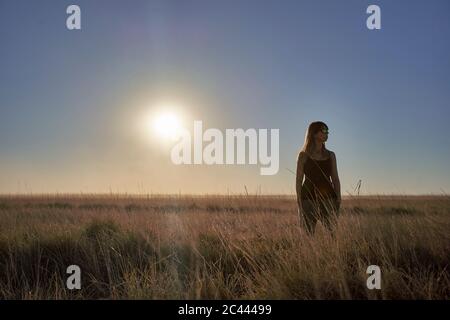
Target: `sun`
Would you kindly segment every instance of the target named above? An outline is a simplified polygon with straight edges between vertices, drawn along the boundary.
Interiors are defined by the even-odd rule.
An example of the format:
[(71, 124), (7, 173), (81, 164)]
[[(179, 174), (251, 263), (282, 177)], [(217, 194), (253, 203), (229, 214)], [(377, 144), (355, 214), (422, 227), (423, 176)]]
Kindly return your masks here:
[(153, 145), (159, 145), (164, 148), (172, 146), (174, 142), (178, 141), (186, 133), (185, 122), (190, 118), (186, 113), (186, 108), (183, 103), (175, 102), (165, 102), (157, 101), (150, 104), (143, 105), (140, 112), (136, 114), (136, 119), (134, 128), (136, 129), (136, 134), (146, 143), (150, 143)]
[(167, 139), (176, 139), (179, 135), (182, 128), (180, 118), (176, 113), (172, 112), (162, 112), (154, 117), (152, 120), (152, 127), (154, 131), (160, 138)]

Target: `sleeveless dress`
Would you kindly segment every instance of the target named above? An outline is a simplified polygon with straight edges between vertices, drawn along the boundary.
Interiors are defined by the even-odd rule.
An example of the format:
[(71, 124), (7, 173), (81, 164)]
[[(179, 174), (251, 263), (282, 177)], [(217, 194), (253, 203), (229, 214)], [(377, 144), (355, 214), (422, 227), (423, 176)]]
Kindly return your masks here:
[(332, 161), (330, 156), (324, 160), (315, 160), (311, 158), (307, 154), (307, 159), (304, 165), (304, 170), (305, 180), (302, 186), (301, 191), (301, 200), (308, 200), (337, 199), (337, 196), (334, 190), (330, 177), (331, 177)]
[(306, 224), (307, 231), (311, 234), (313, 233), (317, 222), (319, 220), (324, 224), (326, 228), (332, 231), (334, 225), (338, 214), (340, 205), (337, 201), (337, 196), (332, 185), (331, 176), (332, 163), (331, 156), (324, 160), (314, 160), (307, 155), (307, 158), (304, 165), (304, 170), (305, 180), (301, 188), (301, 199), (303, 215), (303, 218)]

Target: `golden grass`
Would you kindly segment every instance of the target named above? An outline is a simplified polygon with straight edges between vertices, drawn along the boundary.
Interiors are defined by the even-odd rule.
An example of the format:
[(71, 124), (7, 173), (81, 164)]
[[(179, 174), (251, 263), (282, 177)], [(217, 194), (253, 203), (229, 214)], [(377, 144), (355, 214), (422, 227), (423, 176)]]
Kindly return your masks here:
[[(0, 299), (313, 299), (448, 299), (450, 295), (449, 263), (450, 259), (450, 196), (390, 196), (347, 198), (343, 201), (340, 218), (334, 238), (319, 225), (313, 237), (307, 235), (299, 224), (295, 199), (290, 196), (151, 196), (137, 197), (122, 195), (42, 195), (38, 196), (0, 196)], [(373, 264), (380, 265), (382, 274), (382, 290), (368, 290), (366, 286), (366, 267)], [(82, 273), (82, 289), (71, 291), (66, 288), (66, 267), (73, 264), (80, 266)]]

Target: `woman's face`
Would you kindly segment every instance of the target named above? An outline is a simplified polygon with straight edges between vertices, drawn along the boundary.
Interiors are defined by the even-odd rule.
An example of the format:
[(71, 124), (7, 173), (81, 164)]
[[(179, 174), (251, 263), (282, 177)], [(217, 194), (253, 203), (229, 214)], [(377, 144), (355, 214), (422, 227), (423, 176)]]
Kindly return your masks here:
[(322, 143), (327, 141), (328, 137), (328, 128), (324, 127), (318, 132), (317, 132), (315, 136), (316, 140), (317, 141)]

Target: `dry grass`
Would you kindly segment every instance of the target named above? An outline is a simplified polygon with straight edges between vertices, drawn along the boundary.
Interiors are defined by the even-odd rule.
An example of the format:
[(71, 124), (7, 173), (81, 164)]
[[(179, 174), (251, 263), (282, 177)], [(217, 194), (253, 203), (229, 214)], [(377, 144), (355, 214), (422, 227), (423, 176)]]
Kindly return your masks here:
[[(142, 299), (433, 299), (448, 299), (450, 295), (449, 263), (450, 259), (450, 197), (365, 197), (344, 199), (335, 238), (319, 226), (314, 237), (308, 236), (299, 226), (296, 205), (293, 196), (209, 196), (205, 197), (185, 196), (162, 196), (136, 197), (112, 195), (106, 196), (4, 196), (0, 197), (0, 298), (7, 299)], [(66, 290), (66, 267), (73, 264), (80, 265), (82, 272), (82, 290)], [(372, 264), (380, 265), (382, 273), (382, 290), (368, 290), (366, 286), (366, 267)]]

